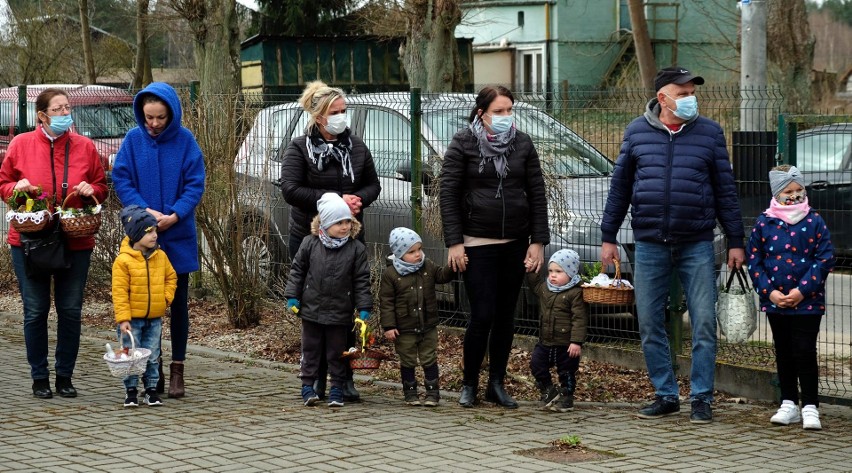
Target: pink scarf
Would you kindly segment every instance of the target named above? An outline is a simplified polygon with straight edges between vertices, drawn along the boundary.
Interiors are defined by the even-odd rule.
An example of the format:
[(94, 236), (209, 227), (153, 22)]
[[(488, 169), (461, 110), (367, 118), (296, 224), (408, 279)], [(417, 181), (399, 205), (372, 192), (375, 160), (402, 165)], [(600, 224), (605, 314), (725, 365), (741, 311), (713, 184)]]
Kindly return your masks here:
[(799, 222), (809, 213), (810, 209), (807, 197), (805, 197), (804, 201), (800, 203), (788, 205), (781, 204), (774, 198), (771, 199), (769, 208), (764, 212), (767, 216), (777, 218), (790, 225), (793, 225)]

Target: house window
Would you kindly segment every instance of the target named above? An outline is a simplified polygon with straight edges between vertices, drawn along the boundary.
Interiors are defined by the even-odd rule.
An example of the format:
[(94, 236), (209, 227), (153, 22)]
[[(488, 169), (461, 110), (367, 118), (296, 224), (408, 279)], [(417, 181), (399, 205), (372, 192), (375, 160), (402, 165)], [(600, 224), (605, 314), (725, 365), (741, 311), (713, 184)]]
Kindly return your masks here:
[(518, 51), (519, 59), (518, 63), (520, 70), (518, 76), (519, 80), (518, 89), (523, 92), (530, 92), (534, 93), (543, 92), (545, 83), (547, 79), (544, 64), (544, 56), (542, 48), (533, 50), (522, 50)]
[(523, 27), (524, 25), (524, 13), (523, 11), (519, 11), (517, 15), (517, 23), (519, 27)]

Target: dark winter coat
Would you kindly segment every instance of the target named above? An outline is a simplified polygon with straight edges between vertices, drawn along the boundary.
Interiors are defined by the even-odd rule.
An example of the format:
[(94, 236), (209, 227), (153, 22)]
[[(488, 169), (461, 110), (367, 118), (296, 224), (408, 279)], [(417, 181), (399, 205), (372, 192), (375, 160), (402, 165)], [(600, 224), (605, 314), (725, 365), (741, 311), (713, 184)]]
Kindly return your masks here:
[(422, 333), (436, 327), (439, 323), (436, 289), (436, 284), (442, 284), (450, 282), (455, 279), (456, 275), (449, 266), (439, 267), (428, 258), (419, 271), (404, 276), (400, 275), (392, 265), (387, 266), (383, 272), (380, 289), (381, 326), (385, 331), (396, 328), (401, 334), (408, 333)]
[(324, 193), (333, 192), (342, 195), (347, 194), (360, 196), (362, 205), (361, 211), (356, 218), (363, 223), (364, 210), (378, 198), (381, 187), (370, 151), (359, 137), (350, 135), (352, 146), (350, 156), (354, 177), (354, 183), (350, 176), (343, 176), (341, 164), (333, 159), (329, 160), (327, 167), (321, 172), (313, 162), (307, 148), (307, 136), (301, 136), (293, 139), (284, 152), (282, 168), (281, 187), (285, 201), (292, 207), (289, 216), (289, 234), (298, 237), (309, 235), (312, 218), (318, 214), (317, 202)]
[(349, 241), (340, 248), (332, 249), (326, 248), (321, 242), (318, 236), (318, 216), (312, 226), (312, 235), (304, 238), (292, 264), (284, 296), (297, 299), (302, 303), (298, 314), (300, 318), (324, 325), (352, 325), (355, 310), (372, 310), (372, 298), (370, 284), (370, 272), (365, 244), (355, 239), (362, 226), (354, 221)]
[(660, 104), (654, 99), (649, 102), (644, 116), (636, 118), (627, 127), (613, 174), (601, 227), (603, 242), (614, 243), (627, 211), (631, 207), (631, 224), (636, 241), (673, 244), (713, 240), (717, 220), (722, 224), (730, 248), (744, 248), (744, 231), (736, 189), (723, 131), (718, 123), (701, 116), (685, 123), (679, 132), (673, 133), (659, 120)]
[(582, 288), (578, 285), (564, 291), (556, 293), (550, 291), (544, 279), (537, 273), (528, 273), (526, 277), (529, 288), (538, 297), (540, 318), (539, 333), (540, 344), (547, 346), (567, 346), (573, 343), (581, 345), (585, 342), (589, 315), (588, 304), (582, 299)]
[[(761, 214), (756, 221), (749, 239), (747, 250), (747, 262), (750, 276), (760, 299), (761, 311), (783, 314), (825, 314), (825, 285), (828, 275), (835, 266), (835, 258), (828, 228), (820, 215), (812, 210), (803, 220), (794, 225), (789, 225), (780, 219)], [(769, 295), (776, 289), (787, 295), (793, 288), (798, 288), (804, 298), (800, 304), (793, 308), (777, 308), (769, 299)]]
[(478, 172), (481, 159), (477, 137), (466, 127), (455, 135), (444, 156), (440, 181), (440, 203), (445, 243), (447, 247), (463, 242), (463, 235), (497, 239), (529, 239), (530, 243), (548, 244), (550, 236), (547, 218), (547, 201), (544, 181), (538, 155), (528, 134), (517, 131), (513, 150), (508, 157), (508, 174), (502, 181), (502, 192), (498, 193), (501, 180), (492, 161), (486, 164), (482, 173)]

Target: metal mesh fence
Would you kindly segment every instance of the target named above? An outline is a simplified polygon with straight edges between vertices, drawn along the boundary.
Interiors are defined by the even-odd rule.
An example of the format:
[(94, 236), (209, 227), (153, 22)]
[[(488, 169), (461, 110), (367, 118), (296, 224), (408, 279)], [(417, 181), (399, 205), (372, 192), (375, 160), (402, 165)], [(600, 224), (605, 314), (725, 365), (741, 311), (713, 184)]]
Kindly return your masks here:
[[(778, 120), (784, 100), (775, 88), (742, 94), (738, 87), (704, 87), (698, 89), (700, 113), (721, 123), (726, 131), (747, 231), (770, 199), (767, 172), (776, 161), (793, 163), (812, 170), (811, 203), (827, 218), (842, 266), (828, 280), (829, 307), (819, 344), (824, 393), (849, 397), (851, 307), (849, 274), (852, 172), (850, 165), (851, 117), (784, 117)], [(646, 90), (563, 87), (546, 94), (516, 94), (515, 115), (518, 128), (531, 135), (545, 169), (552, 236), (547, 255), (561, 248), (574, 248), (589, 265), (599, 259), (600, 224), (612, 170), (627, 124), (643, 113), (650, 96)], [(406, 92), (352, 94), (346, 98), (351, 130), (365, 142), (376, 164), (382, 187), (381, 195), (365, 212), (365, 240), (379, 271), (389, 250), (386, 242), (391, 229), (400, 225), (415, 228), (423, 237), (426, 256), (443, 265), (446, 261), (437, 199), (442, 156), (453, 135), (464, 126), (473, 107), (474, 94), (413, 94)], [(232, 160), (236, 178), (237, 215), (223, 216), (223, 222), (247, 221), (244, 245), (268, 272), (265, 279), (274, 290), (284, 283), (289, 266), (288, 207), (279, 188), (283, 150), (292, 139), (303, 134), (309, 118), (296, 102), (298, 95), (265, 95), (245, 99), (235, 126), (239, 144), (234, 157), (221, 155), (215, 159)], [(593, 306), (589, 330), (590, 342), (639, 350), (638, 331), (633, 307)], [(774, 368), (771, 333), (763, 317), (749, 343), (733, 345), (720, 338), (719, 360), (735, 364)], [(119, 105), (90, 113), (75, 105), (77, 131), (95, 138), (107, 168), (131, 122), (132, 114), (113, 128), (98, 118)], [(105, 283), (122, 234), (117, 219), (106, 218), (93, 263), (94, 279)], [(456, 281), (439, 288), (441, 318), (446, 325), (465, 326), (469, 310), (463, 283)], [(538, 332), (538, 303), (525, 287), (517, 301), (516, 333), (534, 335)], [(20, 118), (15, 95), (0, 95), (0, 130), (13, 133)], [(632, 279), (633, 240), (629, 222), (625, 222), (618, 236), (625, 278)], [(760, 115), (767, 131), (737, 132), (748, 116)], [(725, 242), (721, 235), (715, 240), (720, 281), (728, 275), (724, 266)], [(688, 317), (684, 316), (686, 324), (682, 334), (685, 350), (689, 347)], [(103, 140), (86, 130), (107, 130)], [(182, 98), (189, 100), (188, 90), (181, 90)], [(680, 311), (673, 307), (672, 315), (679, 318)]]

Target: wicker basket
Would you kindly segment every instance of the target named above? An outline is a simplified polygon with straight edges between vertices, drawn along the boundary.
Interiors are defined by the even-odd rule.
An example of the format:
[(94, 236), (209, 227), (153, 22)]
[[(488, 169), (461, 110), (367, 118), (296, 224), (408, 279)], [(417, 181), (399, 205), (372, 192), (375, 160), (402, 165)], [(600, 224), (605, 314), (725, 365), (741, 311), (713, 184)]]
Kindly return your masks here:
[[(60, 224), (65, 235), (70, 238), (74, 238), (90, 236), (97, 233), (101, 225), (102, 221), (98, 199), (93, 195), (91, 196), (96, 205), (96, 210), (94, 214), (77, 215), (68, 217), (64, 217), (60, 215)], [(67, 209), (66, 205), (69, 198), (77, 194), (76, 191), (69, 194), (63, 202), (62, 209)]]
[(612, 286), (583, 286), (583, 300), (588, 303), (607, 305), (629, 305), (633, 303), (634, 299), (634, 289), (624, 285), (621, 277), (620, 264), (620, 260), (613, 260), (616, 268)]
[[(110, 353), (105, 353), (103, 357), (109, 368), (112, 376), (123, 378), (134, 375), (142, 375), (146, 370), (148, 360), (151, 354), (151, 350), (143, 348), (135, 348), (135, 340), (131, 332), (127, 332), (131, 342), (131, 347), (128, 354), (128, 358), (124, 360), (109, 357)], [(119, 335), (119, 343), (123, 345), (123, 337)]]
[(18, 212), (10, 210), (6, 215), (6, 219), (14, 229), (20, 233), (35, 233), (47, 229), (52, 221), (52, 214), (47, 210), (43, 210), (35, 212)]
[(379, 368), (383, 360), (387, 358), (387, 355), (377, 350), (367, 349), (368, 350), (360, 351), (348, 356), (350, 365), (353, 370), (373, 370)]

